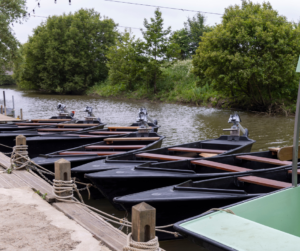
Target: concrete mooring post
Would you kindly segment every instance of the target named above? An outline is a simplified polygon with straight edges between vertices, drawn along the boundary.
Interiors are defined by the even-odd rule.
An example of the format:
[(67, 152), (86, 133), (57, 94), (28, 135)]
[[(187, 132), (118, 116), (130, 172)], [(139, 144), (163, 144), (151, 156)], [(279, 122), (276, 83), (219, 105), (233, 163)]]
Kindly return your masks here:
[[(71, 181), (71, 163), (68, 161), (64, 159), (61, 159), (55, 162), (55, 180), (70, 181)], [(61, 192), (56, 190), (56, 194), (59, 196), (65, 197), (66, 196), (72, 195), (73, 192), (71, 191), (63, 191)]]
[(146, 203), (143, 202), (139, 204), (132, 207), (132, 238), (134, 241), (141, 242), (147, 242), (155, 238), (156, 216), (156, 209)]

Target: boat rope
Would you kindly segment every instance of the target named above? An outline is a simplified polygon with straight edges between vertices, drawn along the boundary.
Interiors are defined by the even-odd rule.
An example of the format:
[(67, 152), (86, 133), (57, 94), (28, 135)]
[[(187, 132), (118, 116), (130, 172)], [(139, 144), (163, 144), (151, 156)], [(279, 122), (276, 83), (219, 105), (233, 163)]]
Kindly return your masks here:
[(3, 144), (0, 144), (0, 145), (8, 148), (12, 149), (14, 148)]
[(11, 168), (15, 170), (17, 170), (22, 169), (28, 166), (30, 162), (30, 160), (28, 156), (28, 150), (27, 152), (28, 146), (26, 145), (18, 145), (13, 147), (13, 150), (10, 161), (11, 163)]
[[(59, 200), (62, 199), (69, 199), (74, 197), (73, 193), (74, 189), (76, 191), (81, 202), (84, 203), (83, 199), (79, 191), (78, 190), (76, 185), (74, 181), (76, 180), (72, 179), (68, 181), (59, 180), (53, 179), (53, 190), (55, 198)], [(66, 193), (66, 195), (61, 195), (61, 192), (62, 193)], [(60, 195), (58, 195), (59, 193)]]
[[(89, 209), (101, 215), (101, 218), (104, 219), (109, 222), (120, 225), (124, 227), (132, 227), (132, 223), (125, 218), (121, 219), (119, 218), (104, 212), (79, 201), (74, 196), (72, 197), (68, 196), (70, 195), (64, 196), (60, 195), (56, 197), (58, 201), (70, 203), (73, 203), (81, 205), (87, 209)], [(178, 232), (174, 232), (165, 230), (162, 229), (165, 228), (171, 227), (174, 225), (172, 224), (169, 225), (156, 227), (156, 231), (171, 234), (178, 238), (179, 234)], [(96, 216), (100, 217), (99, 215)]]
[[(10, 162), (11, 160), (11, 167), (5, 170), (4, 172), (6, 172), (10, 173), (14, 170), (18, 170), (24, 168), (26, 168), (28, 171), (36, 176), (36, 175), (32, 170), (36, 171), (40, 176), (50, 184), (53, 185), (53, 184), (54, 183), (43, 174), (54, 176), (55, 174), (47, 169), (37, 164), (30, 159), (28, 155), (28, 150), (27, 152), (28, 146), (26, 145), (20, 145), (13, 147), (13, 151), (11, 155)], [(92, 187), (92, 183), (85, 183), (77, 181), (76, 181), (74, 177), (74, 183), (76, 183), (86, 186), (83, 188), (79, 189), (74, 187), (75, 191), (80, 191), (87, 190), (88, 192), (88, 198), (89, 200), (91, 196), (90, 189), (88, 188)], [(82, 199), (81, 195), (77, 195), (81, 198)]]
[(203, 213), (204, 214), (205, 214), (212, 211), (223, 211), (227, 213), (229, 213), (235, 215), (235, 214), (232, 210), (228, 209), (217, 208), (213, 208)]
[[(53, 186), (53, 191), (55, 196), (58, 201), (71, 203), (75, 203), (84, 206), (84, 208), (89, 209), (100, 214), (102, 219), (104, 219), (109, 222), (120, 225), (124, 227), (132, 227), (132, 223), (125, 218), (121, 219), (106, 213), (100, 210), (85, 204), (80, 193), (80, 191), (87, 189), (90, 199), (90, 192), (89, 188), (93, 185), (89, 183), (83, 183), (75, 180), (75, 177), (69, 181), (65, 181), (53, 179), (53, 182), (47, 178), (44, 174), (54, 176), (55, 174), (47, 169), (37, 164), (31, 160), (28, 156), (28, 145), (21, 145), (13, 147), (13, 152), (11, 158), (11, 168), (4, 171), (10, 173), (14, 170), (25, 168), (32, 174), (38, 177), (42, 177), (44, 179)], [(155, 227), (156, 231), (171, 234), (178, 238), (179, 233), (165, 230), (162, 229), (170, 227), (174, 225), (172, 224), (168, 225)], [(86, 186), (86, 188), (78, 189), (76, 183), (81, 184)], [(77, 194), (81, 201), (74, 197), (73, 191), (75, 190)], [(66, 195), (60, 195), (65, 191)], [(41, 176), (38, 176), (34, 171), (35, 171)], [(97, 217), (101, 217), (98, 214)]]
[(137, 242), (132, 239), (132, 234), (130, 233), (127, 237), (127, 244), (124, 248), (123, 246), (123, 251), (141, 251), (145, 250), (150, 251), (160, 251), (161, 249), (159, 246), (158, 238), (156, 236), (154, 239), (150, 240), (147, 242)]

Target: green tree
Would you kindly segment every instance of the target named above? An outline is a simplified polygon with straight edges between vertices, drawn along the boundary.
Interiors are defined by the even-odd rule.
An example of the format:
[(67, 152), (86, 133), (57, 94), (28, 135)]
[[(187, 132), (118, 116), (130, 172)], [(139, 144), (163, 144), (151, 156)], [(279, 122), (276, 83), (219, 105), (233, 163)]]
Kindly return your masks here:
[(184, 29), (181, 29), (172, 33), (172, 35), (170, 39), (171, 42), (178, 45), (180, 50), (179, 52), (178, 59), (183, 60), (190, 58), (190, 40), (189, 35), (187, 30), (183, 28)]
[(135, 40), (135, 37), (126, 31), (121, 37), (121, 39), (117, 41), (115, 45), (109, 48), (107, 55), (108, 60), (107, 66), (109, 69), (109, 79), (110, 83), (114, 85), (121, 84), (125, 85), (127, 89), (134, 90), (134, 84), (139, 82), (143, 79), (144, 71), (144, 66), (147, 62), (147, 58), (143, 54), (143, 42), (139, 39)]
[(18, 85), (27, 88), (36, 88), (59, 93), (80, 93), (96, 83), (107, 78), (108, 70), (106, 66), (107, 60), (106, 55), (110, 46), (114, 45), (117, 36), (116, 25), (112, 19), (105, 18), (101, 19), (101, 15), (92, 9), (88, 10), (81, 9), (73, 14), (49, 17), (46, 22), (43, 23), (34, 30), (34, 34), (30, 37), (28, 42), (23, 49), (23, 55), (25, 62), (17, 64), (23, 69), (16, 69), (22, 75), (18, 77)]
[(201, 78), (207, 78), (214, 83), (214, 87), (220, 91), (235, 98), (240, 98), (251, 104), (257, 109), (262, 110), (271, 109), (275, 101), (283, 97), (291, 99), (294, 98), (297, 92), (297, 79), (295, 71), (295, 67), (300, 51), (300, 30), (293, 27), (293, 24), (288, 22), (285, 17), (279, 15), (272, 7), (270, 3), (257, 4), (243, 0), (241, 6), (235, 5), (226, 9), (221, 23), (211, 33), (205, 33), (193, 59), (194, 73)]
[(157, 90), (157, 80), (161, 77), (162, 73), (161, 68), (162, 65), (178, 56), (179, 50), (178, 45), (170, 42), (169, 35), (171, 32), (171, 26), (164, 30), (163, 25), (162, 13), (157, 8), (155, 11), (155, 17), (150, 19), (150, 23), (146, 20), (148, 19), (144, 19), (144, 25), (146, 29), (144, 32), (142, 29), (143, 36), (145, 40), (144, 52), (148, 57), (148, 64), (146, 65), (145, 74), (147, 72), (146, 79), (150, 86), (154, 88), (154, 94)]
[(213, 30), (215, 28), (214, 27), (206, 25), (205, 24), (206, 20), (205, 16), (199, 13), (197, 13), (194, 17), (190, 18), (188, 18), (187, 22), (184, 23), (185, 29), (188, 35), (189, 39), (189, 51), (190, 55), (194, 55), (196, 53), (196, 49), (197, 49), (201, 40), (201, 38), (205, 32), (209, 32)]
[(17, 52), (19, 44), (18, 40), (16, 39), (13, 31), (11, 25), (15, 22), (21, 22), (23, 17), (26, 13), (25, 8), (26, 0), (0, 0), (0, 76), (3, 75), (5, 69), (9, 69), (12, 65), (12, 61), (15, 59)]

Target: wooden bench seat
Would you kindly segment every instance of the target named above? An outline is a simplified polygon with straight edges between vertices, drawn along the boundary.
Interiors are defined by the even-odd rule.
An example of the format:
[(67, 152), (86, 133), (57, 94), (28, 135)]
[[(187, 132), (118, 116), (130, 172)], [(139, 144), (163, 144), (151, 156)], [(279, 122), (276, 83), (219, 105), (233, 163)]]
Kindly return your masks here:
[(178, 147), (174, 147), (172, 148), (168, 148), (169, 151), (174, 151), (185, 152), (202, 153), (203, 153), (220, 154), (226, 152), (225, 150), (220, 150), (206, 149), (192, 148)]
[(279, 189), (290, 187), (293, 185), (290, 183), (264, 178), (253, 176), (246, 176), (244, 177), (239, 177), (238, 180), (244, 182), (260, 185), (274, 188)]
[(55, 125), (58, 123), (33, 123), (27, 122), (29, 123), (15, 123), (15, 125), (22, 126), (42, 126), (40, 125), (46, 126), (51, 125)]
[(185, 160), (189, 160), (194, 158), (185, 157), (175, 156), (159, 154), (143, 153), (139, 153), (141, 154), (137, 154), (134, 156), (138, 157), (150, 159), (154, 159), (161, 160), (170, 161)]
[(124, 153), (126, 152), (116, 151), (102, 151), (104, 152), (100, 151), (67, 151), (63, 152), (60, 152), (59, 155), (97, 155), (101, 156), (106, 155), (112, 155)]
[(86, 127), (84, 128), (89, 127), (93, 127), (98, 125), (100, 124), (57, 124), (56, 127)]
[(93, 132), (89, 132), (89, 134), (104, 135), (124, 135), (132, 132), (126, 131), (128, 132), (120, 131), (95, 131)]
[(71, 121), (71, 119), (33, 119), (30, 121), (38, 123), (41, 122), (48, 122), (52, 123), (51, 122), (53, 123), (58, 122), (62, 122)]
[(277, 159), (273, 159), (269, 158), (255, 156), (249, 155), (242, 155), (240, 156), (236, 156), (237, 159), (239, 159), (253, 161), (264, 163), (266, 163), (281, 166), (290, 165), (293, 163), (290, 161), (281, 161)]
[[(76, 136), (81, 138), (85, 137), (94, 138), (103, 138), (101, 136), (93, 135), (87, 135), (73, 134), (62, 134), (59, 136), (72, 136), (76, 137)], [(49, 134), (48, 132), (47, 134)]]
[(131, 137), (133, 138), (127, 137), (123, 137), (125, 138), (107, 138), (103, 140), (107, 142), (122, 141), (156, 141), (160, 139), (160, 137)]
[(85, 149), (140, 149), (146, 146), (147, 145), (94, 145), (90, 146), (86, 146)]
[[(288, 170), (288, 173), (291, 174), (292, 174), (292, 170)], [(297, 174), (300, 174), (300, 169), (298, 169), (297, 172)]]
[(205, 160), (195, 160), (190, 162), (193, 164), (200, 165), (208, 167), (222, 170), (232, 172), (243, 172), (250, 171), (253, 169), (249, 169), (241, 167), (225, 164), (211, 161)]
[(38, 129), (38, 131), (42, 131), (57, 132), (72, 131), (79, 131), (83, 129), (73, 129), (69, 128), (71, 129), (63, 128), (40, 128), (42, 129)]

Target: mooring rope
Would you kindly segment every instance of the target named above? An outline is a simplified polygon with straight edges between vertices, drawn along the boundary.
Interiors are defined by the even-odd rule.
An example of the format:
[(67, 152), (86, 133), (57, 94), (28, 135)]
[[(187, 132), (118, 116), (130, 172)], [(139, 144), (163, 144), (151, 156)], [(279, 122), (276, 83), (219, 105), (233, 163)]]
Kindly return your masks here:
[(235, 215), (235, 214), (232, 210), (228, 209), (216, 208), (212, 208), (207, 211), (201, 214), (205, 214), (212, 211), (221, 211)]
[(10, 161), (11, 163), (11, 168), (17, 170), (24, 168), (28, 166), (30, 162), (30, 160), (28, 156), (28, 150), (27, 152), (28, 146), (26, 145), (18, 145), (13, 147), (13, 150)]
[(159, 246), (158, 238), (156, 237), (153, 239), (147, 242), (137, 242), (132, 239), (132, 234), (130, 233), (127, 237), (127, 244), (124, 248), (123, 246), (123, 251), (141, 251), (145, 250), (150, 251), (159, 251), (161, 250)]
[[(24, 168), (26, 168), (29, 172), (38, 177), (42, 177), (44, 179), (53, 186), (53, 192), (55, 197), (58, 201), (79, 204), (83, 206), (87, 209), (89, 209), (101, 215), (101, 218), (98, 214), (97, 217), (104, 219), (109, 222), (120, 225), (124, 227), (132, 227), (132, 223), (125, 218), (121, 219), (112, 215), (106, 213), (100, 210), (85, 204), (81, 195), (80, 191), (87, 189), (90, 199), (90, 192), (89, 188), (93, 184), (75, 181), (75, 178), (68, 181), (65, 181), (53, 179), (53, 182), (46, 177), (43, 173), (54, 176), (55, 174), (47, 169), (37, 164), (31, 160), (28, 156), (28, 145), (20, 145), (13, 147), (11, 158), (11, 168), (6, 170), (6, 172), (10, 169), (10, 172)], [(162, 229), (165, 228), (172, 227), (173, 223), (169, 225), (156, 227), (156, 231), (163, 232), (174, 235), (175, 237), (179, 237), (179, 233), (175, 232), (168, 231)], [(78, 189), (76, 183), (86, 185), (86, 188)], [(74, 197), (73, 191), (75, 190), (79, 197), (80, 201)], [(40, 176), (39, 176), (31, 170), (38, 172)], [(66, 191), (66, 195), (62, 195), (60, 194)], [(139, 250), (139, 249), (128, 249), (128, 251), (133, 250)], [(152, 251), (152, 249), (146, 249), (149, 251)], [(160, 249), (153, 249), (155, 251)], [(140, 249), (141, 251), (145, 249)]]

